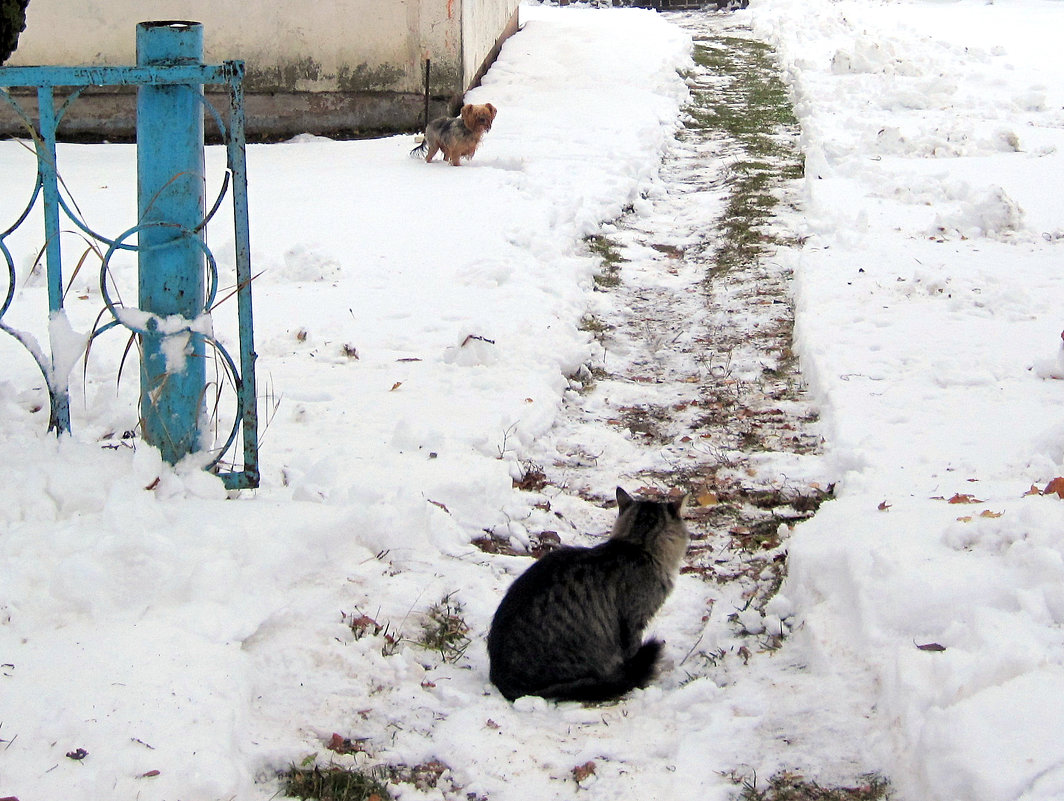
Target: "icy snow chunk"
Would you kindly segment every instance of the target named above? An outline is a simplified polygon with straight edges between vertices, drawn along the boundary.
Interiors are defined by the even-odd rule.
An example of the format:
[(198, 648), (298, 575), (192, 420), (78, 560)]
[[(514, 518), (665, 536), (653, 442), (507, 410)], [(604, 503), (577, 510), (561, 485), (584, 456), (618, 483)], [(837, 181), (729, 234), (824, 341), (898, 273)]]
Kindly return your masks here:
[(762, 615), (758, 610), (751, 608), (738, 612), (737, 617), (738, 621), (746, 633), (754, 635), (759, 634), (765, 631), (765, 623)]
[(283, 259), (283, 266), (274, 274), (282, 280), (297, 282), (301, 281), (324, 282), (335, 280), (341, 276), (342, 270), (340, 262), (315, 245), (298, 244), (285, 251)]
[(549, 708), (549, 702), (545, 699), (535, 696), (522, 696), (514, 701), (513, 705), (514, 711), (530, 713), (547, 711)]
[(189, 334), (185, 333), (168, 336), (163, 339), (161, 345), (161, 350), (164, 355), (167, 374), (177, 374), (184, 371), (187, 357), (192, 354), (191, 339)]
[(857, 40), (851, 49), (840, 49), (833, 55), (831, 63), (832, 73), (839, 74), (874, 73), (882, 70), (893, 61), (893, 57), (885, 47), (876, 42), (868, 40)]
[(970, 550), (977, 547), (994, 552), (999, 552), (1026, 536), (1025, 530), (1016, 528), (1015, 524), (999, 518), (984, 518), (974, 517), (970, 520), (955, 522), (946, 529), (942, 538), (944, 545), (957, 550)]
[(783, 636), (785, 632), (783, 621), (778, 617), (774, 615), (766, 615), (763, 620), (763, 630), (770, 635), (776, 635)]
[(1023, 227), (1023, 209), (999, 186), (991, 186), (979, 193), (973, 192), (954, 211), (945, 213), (936, 218), (935, 233), (946, 233), (955, 232), (967, 238), (985, 237), (990, 238), (1002, 236), (1018, 231)]
[(295, 135), (281, 144), (292, 144), (290, 145), (317, 143), (333, 142), (334, 140), (324, 136), (308, 133), (303, 133)]
[(1029, 112), (1038, 112), (1045, 111), (1047, 107), (1047, 100), (1045, 87), (1034, 87), (1014, 97), (1012, 103), (1017, 110)]
[(51, 315), (49, 323), (49, 334), (52, 352), (52, 382), (58, 391), (66, 391), (70, 372), (85, 350), (89, 335), (74, 331), (64, 311), (58, 311)]
[[(1055, 354), (1049, 358), (1042, 358), (1035, 361), (1033, 365), (1033, 370), (1038, 377), (1045, 379), (1064, 379), (1064, 341), (1057, 348)], [(1064, 333), (1062, 333), (1062, 339), (1064, 339)]]
[(496, 364), (499, 358), (497, 349), (494, 341), (479, 335), (470, 334), (462, 337), (458, 343), (445, 349), (443, 359), (445, 363), (461, 366), (486, 366)]
[(778, 593), (771, 598), (765, 606), (765, 610), (766, 614), (775, 616), (781, 619), (786, 619), (793, 616), (795, 610), (794, 603), (786, 596), (781, 593)]

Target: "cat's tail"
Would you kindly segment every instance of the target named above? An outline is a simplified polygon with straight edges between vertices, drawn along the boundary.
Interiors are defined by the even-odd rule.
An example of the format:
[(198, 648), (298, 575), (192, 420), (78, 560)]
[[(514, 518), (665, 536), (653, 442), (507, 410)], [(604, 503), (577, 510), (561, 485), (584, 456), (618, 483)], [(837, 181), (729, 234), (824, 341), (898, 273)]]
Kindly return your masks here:
[(649, 638), (625, 665), (624, 670), (625, 676), (632, 684), (631, 689), (646, 687), (654, 678), (656, 674), (656, 669), (663, 645), (662, 641)]
[(589, 677), (557, 684), (536, 693), (547, 699), (593, 702), (616, 699), (634, 689), (646, 687), (654, 678), (663, 643), (659, 640), (649, 639), (640, 648), (622, 667), (617, 675), (604, 679)]

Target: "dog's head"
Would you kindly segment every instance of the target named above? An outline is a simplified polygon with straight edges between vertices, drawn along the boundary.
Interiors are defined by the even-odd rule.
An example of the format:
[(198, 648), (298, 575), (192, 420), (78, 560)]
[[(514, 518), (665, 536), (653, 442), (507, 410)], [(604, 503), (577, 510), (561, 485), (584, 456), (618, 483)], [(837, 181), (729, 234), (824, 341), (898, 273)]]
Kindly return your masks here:
[(467, 128), (477, 134), (481, 134), (490, 130), (498, 110), (490, 103), (476, 105), (468, 104), (463, 106), (460, 113), (464, 123)]

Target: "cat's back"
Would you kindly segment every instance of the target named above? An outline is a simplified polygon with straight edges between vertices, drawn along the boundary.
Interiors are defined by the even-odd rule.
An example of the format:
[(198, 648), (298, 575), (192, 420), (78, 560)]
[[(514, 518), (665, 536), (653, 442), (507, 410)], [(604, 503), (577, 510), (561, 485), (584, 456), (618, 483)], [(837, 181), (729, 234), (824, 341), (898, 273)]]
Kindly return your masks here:
[(527, 615), (538, 608), (557, 616), (574, 609), (572, 605), (586, 606), (594, 595), (599, 600), (615, 584), (634, 572), (650, 571), (651, 565), (645, 550), (629, 543), (610, 540), (593, 547), (565, 547), (549, 552), (527, 568), (511, 585), (497, 611), (493, 633), (499, 623), (516, 614)]
[(591, 548), (569, 547), (552, 551), (531, 565), (512, 583), (494, 615), (487, 639), (491, 679), (508, 698), (539, 691), (555, 682), (619, 670), (624, 656), (619, 633), (626, 589), (653, 575), (653, 567), (645, 551), (635, 545), (611, 540)]

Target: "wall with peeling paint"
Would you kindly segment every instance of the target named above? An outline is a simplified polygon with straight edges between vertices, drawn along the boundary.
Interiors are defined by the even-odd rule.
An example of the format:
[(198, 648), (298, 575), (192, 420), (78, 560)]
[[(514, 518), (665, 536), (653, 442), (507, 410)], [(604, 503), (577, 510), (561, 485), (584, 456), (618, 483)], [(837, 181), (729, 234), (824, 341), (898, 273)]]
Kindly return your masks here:
[(316, 0), (312, 3), (289, 0), (255, 0), (253, 14), (247, 5), (207, 0), (31, 0), (27, 13), (27, 27), (9, 64), (135, 64), (134, 32), (136, 23), (145, 19), (190, 19), (204, 24), (205, 60), (211, 63), (238, 57), (248, 63), (249, 89), (280, 91), (351, 90), (421, 91), (423, 81), (422, 52), (431, 52), (442, 65), (461, 63), (459, 19), (447, 19), (448, 0)]
[[(350, 130), (380, 126), (359, 126), (356, 108), (368, 95), (375, 95), (376, 118), (382, 118), (381, 93), (394, 98), (397, 111), (394, 127), (409, 127), (423, 104), (425, 59), (431, 59), (430, 93), (441, 108), (472, 85), (484, 60), (493, 58), (500, 40), (515, 27), (518, 0), (276, 0), (255, 0), (253, 14), (247, 4), (233, 4), (210, 0), (30, 0), (26, 26), (8, 66), (35, 64), (80, 65), (135, 64), (135, 25), (142, 20), (196, 20), (204, 25), (205, 61), (213, 64), (228, 59), (243, 59), (247, 65), (247, 90), (250, 95), (322, 95), (315, 103), (300, 97), (302, 130), (313, 130), (313, 118), (308, 119), (305, 109), (324, 102), (338, 110), (346, 100), (352, 106)], [(273, 98), (271, 115), (284, 114), (283, 101)], [(256, 123), (252, 109), (249, 129)]]

